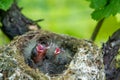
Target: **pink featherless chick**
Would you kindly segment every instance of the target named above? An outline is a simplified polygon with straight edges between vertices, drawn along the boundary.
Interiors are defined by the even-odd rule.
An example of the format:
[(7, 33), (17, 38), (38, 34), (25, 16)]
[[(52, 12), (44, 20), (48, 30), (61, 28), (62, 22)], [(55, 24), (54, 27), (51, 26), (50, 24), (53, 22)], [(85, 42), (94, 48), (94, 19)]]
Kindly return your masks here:
[(31, 58), (34, 62), (34, 63), (38, 63), (38, 62), (42, 61), (46, 54), (46, 52), (48, 48), (48, 47), (45, 46), (41, 44), (38, 44), (33, 48)]

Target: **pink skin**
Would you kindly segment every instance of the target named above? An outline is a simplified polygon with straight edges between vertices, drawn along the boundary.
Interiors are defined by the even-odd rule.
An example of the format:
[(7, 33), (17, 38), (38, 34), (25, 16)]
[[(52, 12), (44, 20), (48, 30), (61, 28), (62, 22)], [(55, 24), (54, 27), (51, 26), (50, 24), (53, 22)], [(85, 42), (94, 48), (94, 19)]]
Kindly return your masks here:
[[(42, 44), (38, 44), (36, 47), (37, 52), (37, 56), (34, 57), (33, 60), (36, 64), (37, 63), (43, 60), (43, 59), (46, 54), (46, 51), (50, 48), (47, 46), (43, 46)], [(63, 51), (61, 49), (57, 47), (54, 52), (54, 54), (55, 56), (61, 53)]]
[(38, 63), (40, 60), (41, 62), (44, 57), (48, 48), (49, 47), (45, 47), (41, 44), (38, 44), (36, 47), (37, 52), (37, 56), (33, 58), (34, 62), (37, 63)]
[(59, 64), (59, 62), (57, 62), (55, 58), (58, 56), (56, 55), (62, 54), (60, 53), (64, 52), (64, 50), (57, 47), (54, 52), (54, 62)]
[(37, 47), (36, 45), (37, 52), (39, 53), (43, 53), (45, 49), (46, 48), (42, 45), (40, 44), (39, 43)]
[(55, 55), (57, 55), (61, 53), (61, 52), (60, 48), (56, 48), (54, 52)]

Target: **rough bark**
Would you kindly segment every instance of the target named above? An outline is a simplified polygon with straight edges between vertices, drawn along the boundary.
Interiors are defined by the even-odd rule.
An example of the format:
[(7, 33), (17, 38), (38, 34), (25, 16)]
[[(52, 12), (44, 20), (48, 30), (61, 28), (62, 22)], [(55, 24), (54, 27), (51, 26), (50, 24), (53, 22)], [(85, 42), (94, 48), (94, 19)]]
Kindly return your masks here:
[[(0, 20), (2, 24), (1, 30), (5, 33), (8, 37), (9, 38), (12, 40), (15, 36), (18, 36), (23, 34), (29, 31), (34, 30), (39, 30), (40, 28), (39, 24), (38, 26), (36, 22), (36, 21), (34, 21), (28, 18), (21, 13), (21, 11), (22, 9), (18, 7), (19, 6), (15, 3), (13, 3), (11, 7), (6, 11), (0, 10)], [(43, 19), (39, 20), (37, 22), (42, 20)]]
[[(103, 54), (103, 62), (105, 66), (104, 69), (105, 67), (106, 80), (120, 80), (120, 75), (119, 77), (120, 73), (120, 68), (119, 61), (120, 59), (115, 58), (120, 56), (119, 54), (120, 50), (119, 52), (120, 48), (120, 29), (118, 29), (118, 30), (114, 32), (112, 36), (110, 37), (106, 43), (104, 43), (102, 48)], [(119, 66), (116, 66), (117, 65)]]

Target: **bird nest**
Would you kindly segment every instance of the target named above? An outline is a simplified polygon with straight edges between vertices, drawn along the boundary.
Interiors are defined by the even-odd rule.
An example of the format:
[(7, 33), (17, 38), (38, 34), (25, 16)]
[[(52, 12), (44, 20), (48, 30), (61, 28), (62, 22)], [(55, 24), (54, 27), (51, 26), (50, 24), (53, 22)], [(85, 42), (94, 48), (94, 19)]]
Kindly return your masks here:
[[(104, 80), (105, 78), (103, 62), (103, 58), (101, 50), (96, 46), (93, 42), (85, 40), (77, 39), (73, 37), (67, 35), (63, 35), (50, 32), (42, 30), (38, 31), (32, 31), (25, 34), (21, 36), (17, 37), (8, 45), (1, 48), (0, 49), (0, 79), (17, 80), (15, 79), (24, 80), (28, 79), (31, 80), (76, 80)], [(46, 45), (49, 47), (46, 52), (44, 56), (42, 56), (40, 63), (34, 63), (34, 62), (31, 58), (31, 53), (33, 49), (38, 43), (43, 44), (41, 45)], [(57, 50), (59, 54), (56, 55), (54, 54), (56, 50)], [(60, 48), (60, 53), (59, 51)]]

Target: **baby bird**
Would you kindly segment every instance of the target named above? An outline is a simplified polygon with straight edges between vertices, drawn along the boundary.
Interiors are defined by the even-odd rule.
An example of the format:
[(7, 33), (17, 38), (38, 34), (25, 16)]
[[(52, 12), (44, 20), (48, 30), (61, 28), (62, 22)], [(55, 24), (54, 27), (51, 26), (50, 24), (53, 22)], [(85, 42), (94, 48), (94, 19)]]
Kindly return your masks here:
[(28, 60), (26, 60), (27, 62), (26, 63), (32, 68), (37, 68), (42, 72), (46, 74), (47, 72), (50, 75), (55, 74), (59, 74), (63, 72), (67, 67), (66, 67), (70, 62), (72, 60), (73, 52), (66, 47), (66, 48), (61, 45), (64, 43), (59, 43), (61, 42), (54, 40), (56, 41), (52, 41), (48, 40), (45, 42), (44, 41), (46, 40), (42, 40), (39, 42), (37, 42), (33, 40), (34, 41), (30, 41), (27, 48), (26, 48), (24, 52), (25, 54), (25, 58)]
[(42, 66), (41, 64), (37, 65), (37, 66), (41, 72), (42, 71), (44, 73), (48, 73), (49, 75), (56, 74), (60, 74), (61, 73), (67, 68), (66, 65), (69, 64), (70, 60), (71, 62), (72, 57), (71, 56), (71, 52), (69, 50), (62, 47), (61, 44), (60, 44), (56, 42), (52, 42), (49, 46), (49, 47), (46, 51), (46, 53), (42, 62)]
[(46, 54), (46, 52), (48, 49), (49, 48), (46, 44), (40, 43), (35, 40), (31, 40), (27, 43), (29, 44), (26, 44), (26, 46), (23, 50), (23, 55), (25, 59), (26, 64), (27, 64), (32, 68), (37, 68), (37, 64), (42, 64), (42, 62)]
[(39, 44), (36, 45), (33, 49), (31, 54), (31, 58), (34, 62), (35, 64), (43, 61), (44, 56), (45, 57), (47, 49), (48, 49), (48, 47), (39, 43)]

